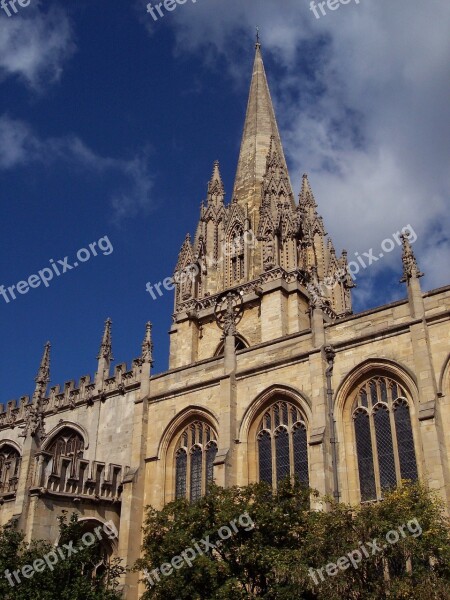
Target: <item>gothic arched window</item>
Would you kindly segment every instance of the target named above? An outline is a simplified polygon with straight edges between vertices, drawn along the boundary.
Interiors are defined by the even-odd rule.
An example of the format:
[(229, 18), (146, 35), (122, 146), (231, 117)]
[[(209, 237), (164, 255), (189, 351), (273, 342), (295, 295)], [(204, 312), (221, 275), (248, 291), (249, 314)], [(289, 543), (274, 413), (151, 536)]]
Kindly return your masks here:
[(0, 494), (16, 491), (21, 458), (19, 452), (12, 446), (8, 444), (4, 444), (0, 449)]
[(55, 473), (59, 472), (63, 458), (70, 459), (71, 463), (71, 474), (75, 474), (76, 470), (77, 461), (83, 457), (84, 447), (84, 441), (82, 436), (76, 431), (69, 427), (65, 427), (55, 436), (46, 450), (48, 453), (53, 455), (52, 472)]
[(230, 237), (227, 245), (228, 245), (227, 251), (230, 259), (230, 265), (229, 269), (230, 273), (230, 284), (239, 283), (245, 276), (245, 259), (244, 261), (245, 253), (244, 249), (245, 245), (243, 228), (236, 227)]
[[(236, 335), (235, 336), (235, 348), (236, 352), (245, 349), (249, 347), (246, 341), (238, 334)], [(214, 357), (218, 357), (224, 355), (225, 343), (222, 339), (214, 354)]]
[[(90, 556), (88, 561), (83, 565), (83, 571), (88, 577), (103, 578), (107, 573), (111, 558), (114, 552), (114, 542), (112, 536), (114, 531), (110, 526), (102, 536), (98, 537), (98, 528), (100, 527), (105, 532), (105, 524), (94, 518), (88, 518), (78, 520), (80, 528), (80, 538), (87, 534), (91, 534), (91, 540), (95, 537), (95, 543), (91, 545), (96, 549)], [(60, 539), (58, 545), (61, 545), (62, 540)]]
[(275, 487), (278, 482), (287, 477), (297, 476), (301, 483), (309, 486), (307, 431), (305, 421), (297, 408), (292, 404), (286, 401), (277, 401), (268, 408), (262, 418), (258, 428), (257, 439), (259, 474), (259, 480), (269, 483)]
[(176, 446), (175, 459), (175, 498), (187, 498), (194, 501), (206, 493), (208, 484), (213, 480), (213, 467), (218, 448), (216, 434), (210, 426), (203, 422), (195, 421), (186, 427), (181, 434)]
[(358, 391), (352, 408), (355, 435), (361, 500), (365, 501), (381, 498), (384, 490), (397, 486), (403, 479), (416, 480), (418, 476), (413, 434), (409, 406), (405, 392), (399, 384), (387, 377), (374, 377), (363, 384)]

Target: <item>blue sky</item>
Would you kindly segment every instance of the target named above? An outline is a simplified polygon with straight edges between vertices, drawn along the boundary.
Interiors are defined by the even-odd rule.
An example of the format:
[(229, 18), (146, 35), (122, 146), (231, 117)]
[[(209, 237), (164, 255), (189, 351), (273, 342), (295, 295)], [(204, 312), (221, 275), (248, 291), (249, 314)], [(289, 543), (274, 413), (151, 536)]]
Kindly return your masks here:
[[(0, 296), (2, 403), (30, 392), (45, 341), (52, 341), (52, 386), (94, 372), (105, 318), (113, 319), (113, 347), (116, 364), (138, 357), (147, 319), (154, 323), (155, 372), (166, 370), (173, 298), (171, 292), (154, 302), (144, 287), (171, 275), (186, 231), (194, 231), (214, 159), (219, 159), (229, 200), (237, 161), (252, 64), (255, 25), (260, 25), (265, 63), (296, 194), (299, 190), (301, 174), (308, 170), (320, 211), (339, 251), (345, 246), (350, 255), (376, 249), (402, 227), (411, 224), (418, 236), (415, 246), (423, 271), (425, 290), (449, 283), (449, 137), (445, 130), (449, 122), (448, 26), (450, 13), (447, 1), (434, 0), (433, 10), (404, 1), (367, 0), (359, 5), (348, 4), (316, 21), (305, 0), (246, 0), (200, 0), (184, 4), (155, 23), (142, 2), (104, 1), (32, 2), (9, 18), (0, 10), (0, 242), (1, 250), (0, 285), (11, 286), (68, 255), (71, 264), (77, 251), (107, 235), (114, 251), (96, 257), (8, 303)], [(399, 248), (360, 274), (354, 300), (358, 310), (403, 297)]]

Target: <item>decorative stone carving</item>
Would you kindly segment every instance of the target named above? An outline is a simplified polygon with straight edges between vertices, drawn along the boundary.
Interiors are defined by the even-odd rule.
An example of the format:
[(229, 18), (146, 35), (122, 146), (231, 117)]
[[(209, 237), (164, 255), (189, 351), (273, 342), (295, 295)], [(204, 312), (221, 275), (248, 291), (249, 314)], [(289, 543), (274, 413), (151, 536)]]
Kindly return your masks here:
[(223, 331), (223, 338), (228, 336), (237, 334), (237, 325), (242, 318), (243, 310), (243, 301), (241, 293), (231, 292), (231, 291), (217, 298), (214, 314), (217, 324)]

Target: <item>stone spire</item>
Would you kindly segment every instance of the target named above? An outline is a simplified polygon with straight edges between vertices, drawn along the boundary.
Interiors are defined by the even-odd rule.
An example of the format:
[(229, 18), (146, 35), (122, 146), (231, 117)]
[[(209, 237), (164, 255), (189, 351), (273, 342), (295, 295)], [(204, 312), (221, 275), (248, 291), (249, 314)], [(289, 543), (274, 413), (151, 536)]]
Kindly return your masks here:
[(403, 276), (400, 282), (407, 284), (408, 298), (412, 318), (420, 318), (424, 316), (425, 312), (424, 302), (419, 278), (424, 275), (419, 269), (416, 258), (411, 246), (409, 231), (404, 231), (401, 236), (403, 249), (402, 257), (403, 269)]
[(147, 399), (150, 391), (150, 381), (151, 369), (153, 365), (153, 353), (152, 330), (152, 326), (151, 322), (147, 322), (145, 336), (142, 345), (142, 351), (140, 361), (141, 374), (140, 377), (141, 382), (140, 391), (140, 395), (141, 399)]
[(36, 385), (31, 404), (26, 407), (26, 413), (23, 425), (20, 426), (22, 431), (18, 436), (26, 438), (30, 436), (38, 441), (45, 437), (44, 418), (44, 400), (48, 384), (50, 381), (50, 344), (48, 341), (45, 346), (39, 369), (35, 379)]
[(112, 322), (110, 318), (108, 318), (105, 323), (105, 327), (99, 353), (97, 357), (98, 361), (98, 368), (95, 380), (97, 389), (100, 390), (103, 388), (103, 384), (106, 378), (108, 378), (110, 373), (110, 364), (113, 360), (111, 337), (111, 328)]
[(51, 347), (50, 342), (47, 342), (45, 346), (39, 369), (37, 375), (35, 379), (36, 385), (35, 393), (35, 397), (43, 398), (45, 395), (48, 383), (50, 382), (50, 349)]
[(101, 345), (100, 348), (99, 354), (97, 357), (98, 361), (103, 358), (108, 361), (114, 360), (112, 354), (111, 332), (111, 328), (112, 322), (110, 318), (108, 318), (105, 323), (105, 327)]
[(402, 257), (403, 269), (403, 276), (400, 281), (401, 283), (408, 282), (412, 278), (417, 279), (425, 275), (420, 270), (417, 263), (417, 260), (411, 246), (410, 239), (409, 241), (410, 232), (406, 231), (401, 235), (403, 251)]
[(141, 357), (142, 363), (148, 363), (153, 364), (153, 358), (152, 354), (153, 350), (152, 335), (152, 326), (151, 322), (147, 322), (146, 327), (146, 331), (144, 339), (142, 345), (142, 353)]
[(251, 218), (258, 213), (261, 202), (261, 186), (266, 170), (266, 163), (273, 136), (273, 148), (277, 153), (283, 168), (287, 174), (287, 167), (265, 71), (261, 51), (259, 40), (256, 44), (256, 52), (247, 110), (234, 187), (233, 196), (237, 198), (242, 207), (248, 204)]

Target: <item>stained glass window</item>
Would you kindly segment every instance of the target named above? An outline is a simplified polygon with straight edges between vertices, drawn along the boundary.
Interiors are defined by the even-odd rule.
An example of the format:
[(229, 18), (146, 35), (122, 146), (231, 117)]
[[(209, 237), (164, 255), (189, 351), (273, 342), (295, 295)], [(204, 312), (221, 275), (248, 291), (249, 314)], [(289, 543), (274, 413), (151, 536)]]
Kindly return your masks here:
[[(362, 501), (373, 499), (382, 496), (384, 490), (394, 487), (400, 483), (401, 479), (417, 480), (418, 476), (413, 434), (408, 401), (404, 397), (405, 393), (401, 386), (388, 377), (379, 376), (363, 384), (356, 395), (353, 411), (358, 466), (361, 496)], [(370, 394), (370, 406), (367, 406), (367, 389)], [(398, 462), (396, 466), (395, 452), (398, 452)], [(397, 400), (399, 394), (403, 395), (401, 399)], [(371, 443), (375, 438), (375, 445)]]
[(386, 403), (388, 402), (387, 389), (386, 381), (383, 377), (380, 381), (381, 399), (382, 402)]
[(386, 407), (382, 406), (374, 413), (374, 421), (376, 437), (380, 477), (380, 485), (382, 490), (391, 488), (396, 486), (397, 481), (395, 467), (393, 444), (389, 411)]
[(260, 481), (264, 481), (268, 483), (272, 484), (272, 459), (271, 436), (267, 431), (263, 431), (260, 435), (258, 439), (259, 461), (259, 475)]
[(216, 443), (212, 442), (208, 447), (206, 453), (206, 479), (207, 483), (213, 481), (213, 471), (214, 461), (216, 457), (218, 449)]
[(397, 437), (401, 475), (401, 479), (416, 480), (418, 477), (416, 459), (409, 407), (406, 401), (401, 401), (395, 406), (394, 413)]
[[(258, 430), (259, 479), (275, 485), (281, 480), (287, 477), (296, 475), (303, 484), (307, 485), (309, 481), (308, 466), (308, 450), (306, 426), (298, 409), (290, 403), (285, 401), (277, 401), (272, 404), (262, 417)], [(273, 459), (275, 463), (275, 480), (274, 482), (272, 469)]]
[(287, 430), (282, 428), (277, 431), (275, 439), (276, 459), (277, 481), (284, 479), (290, 475), (289, 445), (289, 436)]
[(276, 427), (278, 427), (280, 424), (280, 408), (278, 404), (273, 407), (274, 420), (275, 426)]
[(391, 385), (392, 393), (392, 399), (395, 400), (398, 398), (398, 387), (396, 383), (394, 382), (392, 382), (392, 387)]
[(307, 436), (306, 429), (302, 424), (294, 429), (293, 436), (294, 458), (294, 473), (298, 478), (300, 482), (309, 486), (308, 460), (307, 443)]
[(374, 407), (378, 400), (377, 389), (376, 381), (374, 380), (372, 380), (369, 385), (370, 391), (370, 393), (372, 405)]
[(176, 459), (176, 491), (175, 495), (176, 499), (182, 498), (186, 498), (187, 476), (187, 454), (185, 449), (181, 449), (177, 452)]
[(362, 406), (366, 407), (367, 409), (368, 405), (367, 392), (365, 388), (365, 387), (361, 390), (360, 394), (361, 398), (361, 402)]
[(374, 472), (373, 455), (369, 417), (367, 412), (360, 411), (355, 415), (354, 420), (356, 440), (361, 499), (363, 501), (371, 500), (376, 498), (375, 476)]
[(217, 452), (217, 437), (214, 431), (206, 422), (196, 421), (187, 426), (180, 434), (175, 450), (175, 498), (187, 497), (193, 501), (198, 499), (206, 491), (208, 482), (213, 480), (214, 474), (214, 462)]
[(201, 448), (196, 446), (191, 453), (191, 474), (190, 497), (191, 501), (195, 501), (201, 497), (202, 493), (202, 463), (203, 453)]

